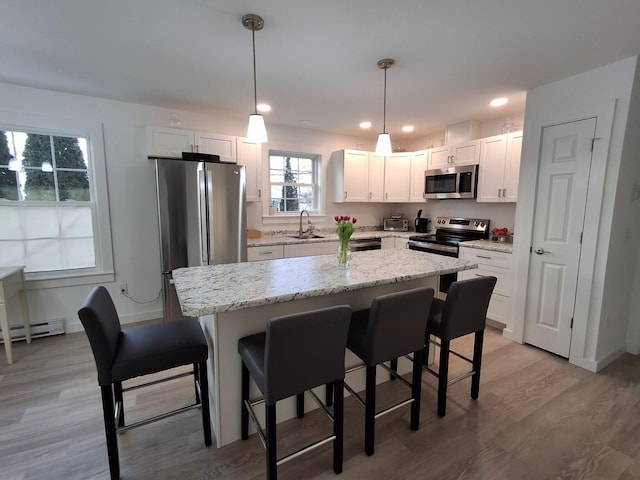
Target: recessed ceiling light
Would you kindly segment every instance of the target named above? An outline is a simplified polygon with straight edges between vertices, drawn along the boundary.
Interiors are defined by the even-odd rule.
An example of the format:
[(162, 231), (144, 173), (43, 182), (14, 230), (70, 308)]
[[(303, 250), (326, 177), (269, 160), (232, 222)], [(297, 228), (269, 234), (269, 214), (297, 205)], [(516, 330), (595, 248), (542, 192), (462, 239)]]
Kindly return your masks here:
[(365, 129), (371, 128), (372, 124), (372, 123), (368, 121), (364, 121), (359, 124), (360, 128)]
[(407, 125), (402, 127), (402, 131), (406, 133), (413, 132), (414, 130), (414, 126), (412, 125)]
[(267, 104), (258, 104), (256, 107), (258, 111), (263, 112), (267, 112), (271, 111), (271, 106)]
[(297, 122), (302, 125), (309, 125), (313, 122), (310, 120), (306, 119), (302, 119)]
[(491, 106), (496, 107), (505, 105), (508, 101), (508, 100), (509, 99), (501, 97), (503, 98), (497, 98), (492, 100), (490, 103)]

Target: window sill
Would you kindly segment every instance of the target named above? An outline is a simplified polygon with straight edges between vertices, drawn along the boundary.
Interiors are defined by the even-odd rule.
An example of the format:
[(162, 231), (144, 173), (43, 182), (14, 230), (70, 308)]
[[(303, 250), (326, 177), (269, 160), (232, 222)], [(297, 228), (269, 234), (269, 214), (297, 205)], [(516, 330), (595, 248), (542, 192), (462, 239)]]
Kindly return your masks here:
[[(293, 224), (298, 225), (300, 221), (300, 213), (296, 214), (288, 214), (266, 215), (262, 215), (262, 221), (264, 225), (288, 224)], [(326, 222), (326, 215), (322, 214), (310, 214), (310, 219), (315, 225), (316, 223), (323, 224)], [(304, 215), (303, 220), (303, 224), (306, 225), (306, 215)]]
[(27, 286), (27, 290), (35, 290), (86, 285), (108, 283), (116, 281), (114, 272), (101, 272), (95, 271), (90, 273), (84, 273), (64, 274), (60, 272), (40, 273), (25, 273), (25, 279)]

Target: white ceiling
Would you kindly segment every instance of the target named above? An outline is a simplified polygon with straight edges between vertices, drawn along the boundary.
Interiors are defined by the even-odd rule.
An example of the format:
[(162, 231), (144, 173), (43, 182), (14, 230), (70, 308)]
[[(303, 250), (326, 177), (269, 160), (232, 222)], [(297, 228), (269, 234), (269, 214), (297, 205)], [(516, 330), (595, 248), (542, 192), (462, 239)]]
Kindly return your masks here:
[[(446, 125), (467, 120), (484, 120), (524, 111), (525, 90), (640, 54), (640, 1), (634, 0), (133, 0), (0, 0), (0, 82), (10, 83), (177, 109), (216, 113), (243, 119), (253, 110), (251, 34), (240, 22), (244, 13), (257, 13), (265, 19), (265, 29), (256, 33), (258, 100), (272, 104), (273, 110), (264, 116), (267, 124), (295, 126), (374, 138), (382, 128), (383, 71), (376, 67), (378, 59), (393, 58), (397, 64), (388, 71), (387, 129), (394, 138), (416, 138), (444, 130)], [(511, 103), (499, 110), (488, 107), (490, 98), (507, 95)], [(364, 119), (374, 122), (368, 134), (359, 129), (358, 123)], [(416, 131), (409, 136), (399, 131), (404, 124), (415, 124)]]

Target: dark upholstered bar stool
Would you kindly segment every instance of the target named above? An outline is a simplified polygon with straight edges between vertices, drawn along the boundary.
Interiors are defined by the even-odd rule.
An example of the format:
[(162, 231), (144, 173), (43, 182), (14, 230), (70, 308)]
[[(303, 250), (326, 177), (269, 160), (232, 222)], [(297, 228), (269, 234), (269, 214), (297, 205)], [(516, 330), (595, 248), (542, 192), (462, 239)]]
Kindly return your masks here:
[[(344, 357), (351, 312), (349, 305), (337, 306), (270, 319), (267, 323), (266, 332), (241, 338), (238, 342), (238, 350), (242, 359), (242, 402), (241, 435), (243, 440), (248, 438), (249, 416), (251, 418), (266, 449), (267, 479), (273, 480), (277, 479), (277, 466), (299, 455), (333, 440), (333, 468), (336, 474), (342, 472), (343, 452), (343, 413)], [(333, 422), (333, 434), (282, 458), (277, 459), (276, 420), (276, 402), (296, 394), (297, 401), (297, 414), (300, 419), (304, 414), (303, 394), (307, 390)], [(328, 383), (333, 385), (335, 394), (333, 416), (310, 389)], [(253, 406), (265, 402), (266, 436), (256, 417)], [(256, 401), (250, 400), (250, 378), (253, 378), (264, 398)]]
[[(208, 356), (208, 346), (197, 318), (122, 330), (117, 312), (108, 291), (100, 285), (92, 290), (78, 314), (89, 339), (98, 371), (98, 382), (101, 388), (104, 419), (111, 479), (119, 479), (119, 463), (117, 433), (174, 415), (196, 407), (201, 408), (205, 445), (210, 446), (212, 441), (208, 394), (206, 361)], [(123, 388), (122, 382), (135, 377), (161, 372), (176, 367), (193, 364), (193, 372), (196, 390), (195, 404), (125, 426), (123, 392), (192, 374), (181, 374), (129, 388)]]
[[(427, 370), (438, 378), (438, 399), (437, 412), (440, 417), (444, 417), (446, 410), (447, 386), (472, 376), (471, 395), (472, 399), (478, 399), (484, 333), (487, 312), (490, 299), (497, 280), (493, 275), (458, 281), (451, 284), (446, 300), (434, 299), (427, 325), (425, 341), (425, 361), (428, 357), (430, 343), (440, 346), (439, 366), (437, 371), (425, 366)], [(450, 342), (454, 339), (475, 332), (473, 359), (470, 359), (450, 349)], [(451, 353), (468, 362), (472, 365), (472, 370), (451, 380), (448, 380), (449, 353)], [(431, 339), (432, 335), (441, 339), (439, 344)]]
[[(346, 371), (350, 372), (360, 368), (366, 368), (365, 401), (346, 383), (345, 387), (365, 408), (365, 452), (369, 455), (374, 454), (375, 419), (404, 405), (411, 404), (410, 428), (415, 431), (419, 426), (420, 400), (424, 342), (424, 332), (434, 293), (433, 288), (420, 288), (379, 296), (373, 300), (370, 308), (353, 313), (346, 347), (365, 362), (364, 364)], [(411, 388), (412, 392), (411, 397), (376, 413), (376, 368), (379, 364), (391, 374)], [(413, 366), (412, 383), (408, 382), (382, 363), (413, 353)]]

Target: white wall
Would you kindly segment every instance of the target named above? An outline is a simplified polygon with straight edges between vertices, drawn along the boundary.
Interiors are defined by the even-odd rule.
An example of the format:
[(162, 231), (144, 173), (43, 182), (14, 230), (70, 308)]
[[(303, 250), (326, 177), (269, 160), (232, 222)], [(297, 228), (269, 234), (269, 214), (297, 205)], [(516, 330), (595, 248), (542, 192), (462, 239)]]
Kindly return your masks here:
[[(629, 166), (637, 160), (639, 152), (636, 143), (629, 142), (622, 153), (626, 135), (638, 135), (627, 130), (627, 120), (631, 98), (631, 89), (636, 69), (637, 57), (628, 59), (528, 91), (518, 205), (516, 213), (516, 241), (514, 247), (514, 324), (509, 326), (506, 335), (519, 341), (523, 339), (526, 286), (529, 250), (532, 229), (539, 150), (541, 126), (563, 121), (572, 114), (589, 116), (605, 110), (615, 103), (611, 131), (601, 131), (599, 135), (608, 141), (609, 149), (602, 154), (606, 164), (601, 166), (604, 173), (603, 191), (599, 199), (596, 192), (589, 192), (588, 205), (601, 205), (599, 221), (595, 211), (588, 211), (586, 221), (590, 228), (596, 224), (594, 244), (594, 269), (589, 273), (588, 317), (584, 323), (574, 324), (570, 361), (596, 371), (624, 350), (634, 272), (633, 261), (640, 245), (636, 206), (635, 223), (631, 221), (628, 192), (633, 180), (620, 173), (635, 170)], [(583, 253), (590, 254), (589, 250), (583, 245)]]
[[(162, 305), (158, 296), (161, 286), (155, 184), (153, 163), (146, 158), (145, 125), (168, 126), (170, 114), (178, 114), (183, 129), (244, 136), (246, 131), (246, 118), (236, 119), (154, 107), (4, 84), (0, 84), (0, 110), (103, 123), (103, 127), (113, 243), (115, 282), (104, 285), (110, 290), (123, 324), (162, 317)], [(500, 223), (508, 224), (513, 218), (513, 206), (478, 204), (472, 201), (451, 202), (438, 201), (427, 204), (341, 204), (326, 202), (325, 217), (313, 219), (318, 228), (333, 228), (334, 215), (349, 215), (358, 217), (359, 225), (378, 226), (383, 218), (398, 212), (413, 220), (419, 207), (425, 209), (424, 216), (451, 215), (465, 215), (499, 219)], [(345, 148), (375, 149), (375, 138), (348, 137), (310, 130), (271, 126), (266, 119), (270, 141), (263, 149), (276, 148), (319, 152), (323, 156), (324, 179), (331, 152)], [(82, 330), (76, 313), (93, 285), (88, 284), (79, 286), (42, 289), (29, 288), (28, 297), (32, 323), (64, 317), (67, 331)], [(296, 229), (297, 225), (290, 222), (263, 225), (263, 206), (261, 202), (248, 204), (248, 227), (263, 230)], [(142, 303), (135, 303), (119, 294), (117, 284), (127, 282), (130, 295)], [(325, 184), (323, 188), (331, 191), (332, 186)], [(17, 325), (17, 315), (11, 315)]]

